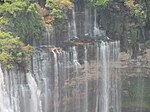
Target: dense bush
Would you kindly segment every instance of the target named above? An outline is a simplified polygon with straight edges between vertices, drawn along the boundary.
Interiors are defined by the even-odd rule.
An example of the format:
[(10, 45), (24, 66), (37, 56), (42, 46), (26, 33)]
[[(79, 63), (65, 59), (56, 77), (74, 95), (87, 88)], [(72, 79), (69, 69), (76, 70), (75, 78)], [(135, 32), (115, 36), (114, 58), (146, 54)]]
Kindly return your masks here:
[(25, 69), (27, 64), (30, 59), (30, 54), (32, 50), (31, 44), (32, 46), (33, 39), (38, 39), (42, 38), (43, 35), (44, 25), (40, 16), (37, 10), (36, 5), (35, 3), (27, 0), (26, 1), (20, 0), (7, 0), (3, 2), (2, 2), (0, 6), (0, 63), (5, 67), (8, 69), (10, 69), (15, 65), (19, 64), (19, 66), (23, 66)]
[(8, 69), (10, 69), (14, 66), (12, 65), (16, 65), (18, 64), (24, 66), (22, 67), (26, 67), (26, 63), (30, 60), (30, 53), (31, 53), (33, 48), (29, 45), (26, 45), (22, 42), (21, 42), (19, 37), (14, 37), (10, 34), (12, 33), (8, 33), (2, 32), (0, 34), (0, 63), (5, 67)]
[[(18, 1), (10, 2), (5, 2), (1, 5), (0, 6), (0, 16), (1, 14), (0, 25), (1, 25), (0, 27), (1, 31), (10, 32), (12, 32), (13, 35), (18, 36), (26, 43), (32, 40), (33, 39), (37, 39), (41, 38), (43, 33), (44, 27), (41, 19), (37, 11), (35, 3), (33, 3), (26, 1), (16, 0)], [(31, 41), (30, 43), (32, 43)]]

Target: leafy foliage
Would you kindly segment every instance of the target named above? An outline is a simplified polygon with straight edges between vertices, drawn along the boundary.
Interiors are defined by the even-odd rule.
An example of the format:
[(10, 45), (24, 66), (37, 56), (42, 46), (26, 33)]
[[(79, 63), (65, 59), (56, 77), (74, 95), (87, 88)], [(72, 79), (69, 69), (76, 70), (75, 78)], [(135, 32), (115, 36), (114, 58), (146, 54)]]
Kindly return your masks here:
[(65, 13), (73, 8), (73, 4), (71, 0), (46, 0), (46, 5), (45, 5), (49, 11), (49, 16), (53, 17), (53, 27), (55, 30), (55, 35), (57, 38), (61, 37), (63, 33), (62, 32), (67, 25), (66, 16), (67, 13)]
[(47, 11), (51, 12), (48, 14), (58, 20), (62, 20), (64, 17), (64, 12), (69, 9), (72, 9), (73, 5), (71, 1), (69, 0), (48, 0), (46, 1), (46, 5), (49, 9), (44, 9), (45, 14), (42, 16), (40, 15), (41, 7), (39, 8), (37, 2), (36, 4), (36, 0), (3, 0), (5, 1), (0, 4), (0, 63), (8, 69), (11, 69), (15, 64), (24, 65), (24, 67), (29, 60), (30, 58), (30, 52), (32, 51), (32, 47), (27, 44), (32, 44), (33, 39), (37, 39), (39, 40), (42, 36), (43, 38), (43, 32), (45, 27), (42, 19), (47, 15)]
[(28, 46), (29, 43), (32, 44), (32, 40), (35, 39), (39, 39), (43, 36), (42, 32), (43, 33), (44, 26), (42, 22), (41, 18), (38, 13), (35, 3), (31, 2), (30, 3), (30, 0), (23, 1), (25, 0), (5, 0), (0, 6), (0, 63), (5, 67), (8, 69), (11, 69), (14, 65), (18, 64), (25, 67), (30, 58), (30, 53), (32, 50), (32, 48), (29, 44)]
[(88, 1), (92, 6), (96, 7), (105, 6), (108, 4), (109, 0), (90, 0)]
[(136, 1), (132, 0), (126, 0), (125, 3), (126, 6), (130, 8), (133, 8), (134, 6), (134, 2)]
[(67, 8), (68, 9), (72, 9), (73, 5), (71, 1), (69, 0), (47, 0), (46, 2), (46, 6), (53, 9), (54, 8), (59, 9), (63, 9)]
[(46, 7), (50, 8), (51, 9), (50, 14), (52, 16), (56, 19), (63, 19), (64, 17), (64, 13), (66, 10), (74, 8), (73, 7), (73, 5), (71, 1), (69, 0), (46, 0)]
[[(6, 31), (6, 28), (8, 32), (12, 32), (14, 36), (15, 35), (21, 37), (21, 39), (25, 42), (32, 39), (33, 38), (41, 38), (42, 36), (43, 31), (44, 27), (40, 17), (38, 14), (36, 7), (34, 3), (30, 3), (30, 2), (18, 0), (16, 1), (14, 0), (12, 3), (12, 0), (10, 4), (10, 2), (4, 2), (3, 5), (0, 6), (0, 14), (2, 15), (0, 21), (1, 27), (0, 27), (2, 31)], [(7, 25), (7, 29), (6, 27)], [(14, 28), (15, 26), (15, 30)], [(6, 24), (7, 23), (9, 24)]]
[(12, 23), (9, 23), (9, 19), (4, 17), (0, 17), (0, 31), (5, 31), (10, 27), (8, 26)]
[(25, 44), (21, 42), (19, 37), (14, 37), (10, 34), (12, 33), (8, 33), (2, 32), (0, 34), (0, 63), (5, 67), (8, 69), (10, 69), (14, 66), (12, 65), (19, 64), (26, 66), (25, 63), (29, 61), (30, 59), (30, 54), (32, 50), (32, 47), (29, 45), (25, 45)]
[(137, 18), (137, 19), (139, 23), (139, 24), (143, 24), (145, 22), (146, 18), (146, 13), (142, 4), (136, 3), (136, 1), (134, 0), (126, 0), (125, 3), (125, 5), (129, 8), (130, 12), (131, 15)]
[(7, 16), (9, 15), (16, 16), (16, 12), (21, 11), (25, 8), (27, 4), (25, 3), (27, 2), (16, 1), (12, 3), (4, 2), (4, 4), (2, 5), (0, 5), (0, 13), (3, 14), (4, 17), (4, 15)]

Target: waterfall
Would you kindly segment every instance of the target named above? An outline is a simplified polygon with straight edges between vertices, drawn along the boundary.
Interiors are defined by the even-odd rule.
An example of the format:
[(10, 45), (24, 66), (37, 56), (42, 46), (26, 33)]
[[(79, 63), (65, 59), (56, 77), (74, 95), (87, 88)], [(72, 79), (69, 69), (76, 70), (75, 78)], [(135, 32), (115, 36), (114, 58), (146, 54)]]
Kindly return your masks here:
[(96, 91), (95, 112), (121, 112), (121, 103), (120, 105), (121, 97), (120, 88), (121, 84), (120, 79), (121, 81), (120, 73), (118, 69), (115, 69), (115, 66), (116, 68), (119, 61), (119, 56), (118, 58), (119, 52), (119, 42), (117, 41), (115, 42), (109, 42), (111, 43), (105, 42), (101, 42), (101, 44), (97, 43), (97, 47), (96, 54), (97, 59), (96, 62), (97, 62), (96, 67), (96, 83), (95, 88), (96, 86)]
[(119, 64), (118, 64), (120, 61), (119, 57), (120, 47), (120, 42), (118, 41), (116, 41), (112, 43), (110, 47), (112, 47), (113, 50), (111, 52), (112, 56), (112, 60), (113, 64), (112, 63), (113, 68), (111, 69), (113, 69), (113, 73), (112, 73), (113, 75), (111, 77), (112, 89), (112, 93), (111, 93), (114, 97), (112, 99), (112, 105), (113, 103), (112, 108), (113, 112), (121, 112), (121, 105), (122, 107), (121, 100), (121, 87), (122, 85), (121, 80), (121, 76), (120, 69), (114, 69), (117, 68)]
[[(100, 36), (98, 37), (102, 36), (106, 36), (106, 31), (101, 29), (100, 30), (97, 24), (97, 11), (98, 10), (94, 9), (94, 30), (93, 31), (94, 37)], [(101, 24), (100, 22), (99, 24)], [(108, 38), (108, 37), (107, 36), (107, 38)]]
[(96, 83), (96, 103), (95, 112), (99, 112), (98, 111), (99, 107), (98, 109), (99, 105), (99, 64), (100, 58), (99, 60), (100, 55), (99, 44), (98, 42), (96, 45), (96, 80), (97, 78)]
[[(69, 49), (65, 51), (59, 48), (53, 47), (55, 48), (49, 48), (50, 52), (46, 53), (45, 51), (38, 52), (34, 57), (33, 55), (32, 64), (33, 71), (26, 74), (26, 83), (19, 84), (18, 82), (23, 79), (16, 79), (17, 74), (11, 72), (11, 82), (7, 81), (11, 84), (11, 90), (14, 90), (10, 94), (12, 101), (9, 101), (9, 98), (3, 88), (5, 87), (3, 79), (3, 75), (2, 70), (0, 73), (1, 79), (0, 98), (1, 99), (3, 98), (8, 99), (7, 102), (12, 102), (12, 111), (11, 109), (11, 105), (9, 106), (9, 103), (1, 102), (0, 108), (4, 110), (4, 112), (65, 112), (69, 111), (80, 112), (90, 112), (91, 110), (95, 112), (121, 112), (121, 108), (120, 101), (121, 103), (120, 94), (120, 77), (119, 70), (114, 68), (118, 66), (119, 56), (119, 42), (98, 42), (93, 46), (96, 46), (96, 49), (88, 44), (82, 46), (80, 50), (84, 51), (81, 56), (78, 54), (77, 47), (79, 50), (79, 46), (74, 46)], [(96, 55), (92, 61), (90, 58), (90, 52), (91, 54), (90, 46)], [(79, 64), (79, 56), (81, 57), (82, 55), (83, 62)], [(6, 106), (10, 108), (6, 109)], [(19, 103), (17, 102), (20, 98)]]
[(85, 60), (84, 58), (85, 62), (84, 60), (85, 66), (85, 76), (86, 74), (85, 78), (86, 76), (85, 85), (85, 112), (88, 112), (88, 60), (87, 56), (88, 54), (87, 47), (86, 44), (84, 48), (85, 52)]
[[(79, 71), (80, 63), (78, 62), (78, 58), (77, 49), (74, 45), (72, 48), (73, 54), (73, 61), (74, 67), (75, 77), (78, 79), (79, 75)], [(75, 91), (75, 97), (74, 106), (74, 110), (80, 111), (80, 95), (79, 97), (80, 91), (79, 80), (78, 80), (74, 91)], [(76, 21), (75, 16), (76, 18), (75, 11), (73, 8), (72, 12), (73, 20), (73, 24), (72, 22), (73, 26), (73, 37), (75, 38), (79, 38), (77, 36)]]
[(54, 84), (55, 82), (54, 89), (54, 94), (55, 92), (54, 97), (54, 112), (59, 112), (59, 89), (58, 85), (59, 81), (58, 76), (58, 64), (57, 60), (58, 62), (57, 57), (57, 53), (56, 55), (55, 51), (53, 51), (54, 59)]
[(72, 19), (73, 30), (73, 34), (74, 38), (77, 38), (77, 32), (76, 25), (76, 21), (75, 17), (76, 17), (74, 8), (72, 11), (73, 21)]
[(80, 83), (78, 79), (79, 75), (79, 69), (81, 65), (80, 64), (78, 61), (78, 57), (77, 50), (75, 46), (74, 45), (72, 49), (73, 51), (73, 62), (74, 68), (75, 78), (77, 78), (77, 83), (74, 91), (76, 92), (75, 97), (76, 97), (75, 100), (75, 108), (76, 110), (80, 110), (80, 95), (79, 97), (80, 92), (80, 88), (79, 83)]
[(98, 10), (94, 9), (94, 28), (97, 28), (97, 11)]
[[(122, 90), (122, 82), (127, 79), (120, 79), (123, 77), (120, 69), (121, 63), (119, 58), (120, 52), (120, 42), (118, 41), (110, 42), (98, 41), (105, 38), (107, 33), (100, 28), (99, 28), (97, 20), (98, 10), (94, 8), (94, 18), (92, 14), (93, 9), (88, 9), (88, 5), (86, 3), (79, 6), (79, 8), (76, 4), (78, 10), (81, 9), (81, 6), (85, 6), (85, 12), (80, 12), (76, 13), (74, 7), (71, 14), (72, 18), (65, 27), (68, 26), (68, 38), (71, 40), (69, 44), (64, 46), (63, 39), (59, 42), (64, 47), (60, 48), (55, 46), (59, 38), (54, 37), (54, 29), (50, 26), (46, 26), (46, 31), (43, 39), (35, 44), (36, 47), (34, 52), (31, 57), (31, 61), (28, 69), (28, 73), (21, 71), (17, 64), (12, 70), (4, 70), (4, 74), (0, 65), (0, 112), (120, 112), (124, 112), (122, 102), (125, 100), (122, 98), (122, 94), (126, 95), (131, 94), (126, 90), (131, 88), (125, 88), (125, 90)], [(143, 71), (136, 71), (136, 73), (140, 72), (136, 85), (136, 89), (133, 94), (137, 104), (132, 111), (139, 112), (143, 112), (144, 101), (145, 95), (144, 91), (145, 81), (141, 73)], [(81, 0), (75, 0), (73, 1), (79, 4)], [(80, 34), (81, 37), (83, 34), (85, 38), (78, 38)], [(78, 17), (82, 14), (86, 17)], [(83, 25), (84, 30), (80, 29)], [(84, 19), (82, 20), (78, 19), (77, 17)], [(127, 78), (129, 73), (126, 73)], [(128, 62), (124, 61), (123, 64)], [(61, 31), (66, 33), (67, 31)], [(91, 39), (92, 37), (96, 39)], [(139, 68), (143, 65), (140, 65)]]
[(136, 96), (136, 100), (138, 107), (136, 108), (136, 112), (143, 112), (142, 108), (144, 99), (143, 100), (144, 96), (143, 97), (144, 93), (143, 95), (144, 89), (144, 78), (142, 76), (140, 68), (136, 71), (138, 72), (137, 83), (137, 87)]
[(110, 65), (110, 59), (109, 61), (110, 55), (110, 48), (108, 44), (109, 43), (106, 43), (102, 42), (100, 50), (102, 65), (101, 64), (102, 68), (102, 77), (101, 75), (102, 79), (102, 103), (103, 101), (102, 105), (101, 112), (109, 112), (109, 95), (110, 89), (109, 91), (110, 87), (110, 69), (109, 71)]
[(71, 37), (71, 23), (68, 22), (68, 39), (72, 38)]
[(94, 37), (99, 36), (100, 35), (100, 31), (98, 27), (97, 26), (97, 11), (98, 10), (94, 9), (94, 29), (93, 34), (94, 32)]
[(49, 93), (48, 95), (49, 90), (48, 92), (49, 88), (48, 87), (48, 82), (46, 78), (43, 79), (44, 85), (44, 112), (48, 112), (49, 108), (48, 107), (48, 97)]
[(29, 87), (26, 85), (21, 85), (20, 88), (21, 94), (20, 98), (21, 96), (21, 105), (22, 109), (21, 107), (21, 112), (30, 112), (31, 108), (30, 110), (30, 105), (29, 101), (30, 103), (29, 96), (29, 90), (27, 88)]
[(41, 102), (39, 97), (40, 95), (40, 91), (38, 89), (37, 83), (36, 82), (34, 78), (34, 76), (33, 78), (31, 73), (28, 73), (27, 75), (27, 79), (31, 93), (31, 97), (30, 108), (30, 112), (41, 112), (41, 103), (40, 105)]
[[(69, 111), (78, 112), (121, 112), (121, 108), (120, 103), (121, 102), (119, 90), (120, 91), (119, 85), (120, 83), (119, 71), (114, 70), (115, 63), (119, 61), (119, 42), (96, 42), (92, 48), (95, 54), (93, 54), (93, 61), (89, 58), (91, 54), (90, 46), (91, 45), (87, 44), (80, 46), (71, 46), (65, 51), (60, 48), (53, 46), (49, 46), (49, 45), (54, 45), (53, 34), (51, 36), (52, 29), (50, 30), (47, 26), (46, 40), (36, 53), (32, 55), (32, 60), (31, 64), (32, 72), (25, 74), (27, 79), (27, 84), (20, 84), (19, 87), (20, 94), (13, 88), (17, 88), (16, 84), (13, 85), (14, 79), (15, 74), (12, 75), (9, 83), (10, 83), (12, 91), (10, 91), (11, 100), (13, 111), (5, 111), (8, 112), (71, 112)], [(71, 40), (71, 37), (77, 38), (76, 16), (74, 8), (71, 13), (73, 18), (71, 22), (72, 23), (68, 23), (68, 36)], [(85, 34), (92, 33), (88, 31), (90, 30), (89, 15), (88, 9), (85, 9)], [(97, 26), (97, 13), (95, 8), (94, 19), (94, 36), (100, 36), (100, 31)], [(19, 105), (17, 95), (19, 95), (20, 101)], [(93, 65), (90, 65), (91, 61), (93, 62)], [(81, 64), (79, 61), (82, 59)], [(47, 44), (48, 46), (43, 46)], [(79, 60), (80, 56), (82, 58)], [(18, 79), (19, 81), (22, 79)]]
[(12, 108), (11, 110), (10, 99), (6, 91), (4, 79), (4, 75), (1, 68), (1, 64), (0, 67), (0, 112), (13, 112)]
[(91, 35), (91, 30), (90, 32), (91, 28), (91, 23), (90, 18), (91, 16), (88, 9), (87, 8), (86, 6), (85, 9), (85, 17), (84, 28), (84, 32), (85, 36)]
[(85, 7), (85, 21), (84, 26), (85, 26), (84, 30), (84, 34), (87, 35), (88, 35), (89, 31), (88, 30), (88, 26), (89, 22), (88, 17), (89, 19), (88, 15), (88, 11)]

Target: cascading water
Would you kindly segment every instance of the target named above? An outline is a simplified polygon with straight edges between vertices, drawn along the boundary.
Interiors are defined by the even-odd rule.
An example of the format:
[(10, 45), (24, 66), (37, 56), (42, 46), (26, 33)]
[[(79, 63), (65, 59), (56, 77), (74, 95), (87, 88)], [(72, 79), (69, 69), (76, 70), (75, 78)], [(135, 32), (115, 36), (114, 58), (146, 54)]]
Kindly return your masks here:
[[(72, 46), (62, 49), (54, 46), (55, 44), (54, 31), (50, 26), (46, 27), (45, 39), (43, 40), (42, 45), (37, 48), (36, 53), (32, 55), (31, 62), (31, 66), (29, 69), (30, 73), (23, 73), (16, 68), (17, 73), (12, 70), (3, 73), (0, 66), (0, 112), (122, 112), (122, 108), (121, 89), (121, 74), (118, 66), (120, 66), (119, 61), (119, 49), (120, 45), (119, 41), (111, 42), (100, 42), (95, 40), (92, 45), (90, 44), (80, 43), (80, 39), (78, 33), (77, 34), (78, 27), (77, 23), (82, 25), (80, 21), (76, 23), (76, 13), (74, 9), (72, 11), (72, 20), (69, 21), (68, 26), (68, 38), (71, 39), (74, 37), (75, 42), (79, 40), (80, 45)], [(90, 37), (101, 37), (105, 36), (105, 32), (99, 29), (97, 23), (97, 9), (94, 10), (94, 20), (92, 21), (91, 13), (93, 9), (89, 10), (85, 5), (85, 13), (80, 13), (85, 15), (84, 28), (83, 32), (85, 36), (90, 35)], [(142, 109), (144, 97), (144, 80), (140, 73), (140, 75), (138, 78), (136, 101), (141, 108), (135, 108), (136, 112), (143, 112)], [(91, 34), (93, 29), (93, 35)]]
[[(75, 77), (79, 77), (79, 73), (80, 63), (78, 62), (78, 58), (77, 49), (74, 45), (72, 48), (73, 54), (73, 61), (74, 67)], [(74, 110), (80, 111), (80, 95), (79, 97), (80, 91), (79, 80), (77, 80), (77, 82), (74, 92), (75, 90), (75, 100), (74, 104), (75, 104), (74, 108), (76, 108)], [(73, 30), (72, 28), (73, 32), (73, 36), (74, 38), (78, 38), (77, 35), (76, 21), (75, 16), (76, 18), (75, 11), (73, 8), (72, 12), (73, 20), (73, 24), (72, 22), (73, 26)]]
[(118, 41), (115, 42), (110, 44), (110, 47), (113, 49), (110, 51), (111, 55), (111, 59), (112, 65), (111, 70), (112, 68), (111, 72), (112, 74), (110, 78), (111, 78), (111, 89), (112, 87), (111, 91), (111, 95), (114, 96), (110, 99), (112, 100), (111, 103), (112, 101), (111, 106), (112, 104), (111, 109), (113, 112), (121, 112), (121, 104), (122, 106), (121, 101), (121, 84), (122, 86), (121, 80), (121, 76), (120, 69), (115, 69), (120, 67), (118, 67), (119, 64), (118, 63), (120, 62), (119, 57), (120, 46), (120, 42)]
[(32, 74), (28, 73), (27, 75), (27, 79), (31, 93), (31, 97), (30, 108), (30, 112), (41, 112), (41, 103), (40, 105), (41, 102), (39, 97), (40, 95), (40, 91), (38, 89), (37, 84), (35, 80), (32, 76)]
[[(47, 32), (45, 38), (46, 38), (42, 45), (38, 49), (36, 53), (32, 56), (30, 72), (24, 74), (26, 77), (22, 83), (16, 83), (23, 79), (16, 79), (19, 81), (16, 81), (15, 74), (11, 75), (8, 85), (10, 85), (10, 96), (4, 99), (10, 99), (11, 106), (5, 107), (5, 101), (0, 104), (2, 112), (71, 112), (69, 111), (78, 112), (121, 112), (119, 104), (119, 99), (118, 82), (119, 78), (118, 76), (118, 72), (113, 73), (116, 60), (118, 61), (119, 49), (119, 42), (97, 42), (92, 49), (96, 55), (92, 56), (95, 58), (93, 60), (89, 58), (91, 54), (89, 49), (90, 45), (86, 44), (82, 45), (82, 53), (81, 57), (83, 62), (79, 63), (79, 53), (81, 49), (77, 46), (70, 47), (65, 51), (60, 48), (54, 47), (49, 45), (54, 45), (55, 42), (53, 38), (53, 33), (51, 36), (52, 28), (51, 30), (47, 28)], [(76, 14), (74, 8), (72, 11), (72, 19), (71, 23), (68, 23), (68, 37), (71, 39), (73, 36), (77, 40), (77, 35)], [(91, 33), (91, 24), (89, 23), (90, 19), (88, 9), (85, 8), (85, 26), (84, 33), (86, 34)], [(94, 19), (94, 37), (100, 36), (100, 31), (97, 26), (97, 13), (95, 8)], [(2, 91), (0, 94), (0, 99), (3, 94), (4, 90), (2, 85), (0, 91)], [(111, 79), (112, 73), (115, 77), (115, 83)], [(91, 61), (94, 62), (92, 66), (90, 65)], [(0, 72), (1, 78), (4, 75)], [(113, 50), (113, 56), (110, 55)], [(115, 105), (112, 104), (116, 101)], [(96, 45), (96, 50), (94, 49)], [(12, 110), (10, 109), (12, 105)], [(19, 97), (18, 99), (17, 94)]]
[(84, 49), (85, 53), (85, 60), (84, 58), (85, 62), (84, 60), (85, 66), (85, 76), (86, 74), (85, 78), (86, 76), (85, 87), (85, 112), (88, 112), (88, 60), (87, 55), (88, 54), (87, 51), (88, 53), (87, 48), (86, 44)]
[(95, 37), (100, 35), (100, 31), (98, 27), (97, 26), (97, 12), (95, 8), (94, 13), (94, 29), (93, 34), (94, 32), (94, 37)]
[(119, 61), (119, 42), (109, 42), (111, 43), (104, 42), (100, 43), (102, 44), (97, 43), (97, 51), (96, 55), (97, 59), (96, 75), (97, 80), (96, 81), (96, 99), (95, 112), (121, 112), (121, 107), (120, 102), (121, 98), (120, 96), (121, 94), (119, 90), (120, 90), (120, 84), (121, 86), (120, 79), (121, 81), (119, 71), (116, 69), (115, 68)]
[(76, 18), (75, 11), (73, 8), (72, 13), (73, 18), (72, 22), (73, 30), (72, 29), (74, 38), (77, 38), (77, 32), (76, 25), (76, 21), (75, 16)]
[[(5, 111), (8, 112), (65, 112), (69, 111), (80, 112), (90, 112), (91, 110), (94, 112), (121, 112), (120, 107), (118, 104), (119, 97), (118, 82), (119, 81), (118, 72), (114, 72), (114, 68), (115, 64), (112, 63), (118, 63), (118, 52), (119, 42), (112, 42), (108, 43), (106, 42), (98, 43), (96, 44), (97, 48), (95, 51), (97, 55), (94, 57), (97, 59), (92, 62), (97, 63), (95, 66), (91, 66), (90, 63), (89, 54), (90, 50), (88, 50), (91, 45), (84, 45), (83, 50), (84, 50), (83, 57), (83, 64), (78, 63), (78, 55), (75, 47), (71, 47), (68, 52), (58, 48), (51, 48), (50, 53), (41, 52), (42, 54), (37, 53), (33, 60), (33, 73), (27, 73), (26, 76), (27, 80), (27, 84), (20, 85), (18, 89), (20, 89), (20, 94), (18, 94), (20, 98), (20, 104), (16, 103), (12, 105), (20, 108), (20, 111)], [(112, 77), (113, 76), (116, 82), (113, 82)], [(95, 91), (91, 91), (93, 87)], [(1, 77), (3, 77), (2, 72), (1, 73)], [(16, 99), (17, 102), (17, 97), (13, 97)], [(116, 101), (115, 105), (112, 104)], [(93, 74), (89, 73), (93, 71)], [(113, 52), (113, 55), (110, 54)], [(2, 107), (5, 109), (1, 104)]]
[(54, 112), (59, 112), (59, 89), (58, 85), (59, 81), (58, 76), (58, 68), (57, 55), (55, 52), (56, 51), (53, 51), (54, 59), (54, 85), (55, 83), (54, 88)]
[(110, 73), (108, 72), (110, 72), (109, 68), (110, 70), (110, 64), (109, 66), (110, 62), (110, 59), (109, 61), (110, 55), (110, 45), (109, 47), (108, 43), (106, 43), (102, 42), (100, 50), (102, 65), (101, 64), (102, 68), (102, 77), (101, 75), (102, 81), (102, 103), (101, 112), (109, 112), (109, 100), (110, 84)]
[(48, 86), (48, 82), (46, 78), (43, 79), (44, 83), (44, 110), (42, 111), (47, 112), (48, 112), (49, 108), (48, 107), (48, 103), (49, 105), (48, 98), (49, 94), (48, 91), (49, 93), (48, 89), (49, 90)]
[(88, 30), (89, 19), (88, 21), (89, 17), (88, 16), (88, 11), (85, 7), (85, 21), (84, 26), (85, 26), (84, 30), (84, 34), (87, 35), (88, 35), (89, 31)]
[(31, 108), (30, 110), (30, 102), (29, 104), (30, 100), (29, 97), (30, 97), (28, 89), (27, 90), (28, 86), (26, 85), (21, 85), (20, 87), (21, 95), (20, 93), (21, 101), (21, 112), (30, 112)]
[(96, 80), (97, 78), (96, 83), (96, 106), (95, 104), (96, 108), (95, 106), (95, 112), (99, 112), (98, 111), (99, 107), (98, 109), (99, 105), (99, 65), (100, 67), (99, 63), (100, 59), (99, 60), (100, 55), (99, 51), (100, 53), (99, 49), (99, 45), (97, 42), (96, 49), (96, 58), (97, 56), (96, 61)]
[(10, 98), (9, 98), (7, 93), (5, 89), (7, 88), (5, 88), (4, 75), (2, 71), (1, 66), (0, 64), (0, 112), (13, 112), (13, 110), (11, 108), (10, 102)]
[[(138, 72), (137, 83), (136, 97), (136, 99), (135, 99), (137, 103), (138, 107), (136, 108), (136, 112), (143, 112), (142, 108), (144, 99), (143, 100), (144, 96), (143, 97), (144, 89), (144, 77), (142, 76), (140, 68), (136, 71)], [(140, 65), (140, 64), (139, 63), (139, 65)]]
[[(105, 37), (106, 35), (106, 31), (99, 28), (97, 24), (97, 11), (98, 10), (94, 9), (94, 30), (93, 31), (94, 37), (98, 37), (102, 36)], [(100, 24), (101, 24), (101, 23), (100, 22)], [(108, 37), (107, 36), (107, 38), (108, 38)]]
[(85, 17), (84, 28), (84, 32), (85, 36), (92, 36), (91, 31), (92, 28), (91, 27), (92, 23), (91, 25), (91, 16), (90, 11), (86, 5), (85, 7)]

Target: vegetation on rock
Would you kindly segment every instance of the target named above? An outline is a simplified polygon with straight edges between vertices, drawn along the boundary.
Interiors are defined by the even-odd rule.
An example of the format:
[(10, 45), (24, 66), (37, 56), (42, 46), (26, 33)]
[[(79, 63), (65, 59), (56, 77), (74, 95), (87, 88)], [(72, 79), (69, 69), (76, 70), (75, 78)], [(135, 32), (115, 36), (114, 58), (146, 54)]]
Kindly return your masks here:
[[(7, 32), (11, 32), (14, 34), (12, 35), (18, 36), (23, 40), (21, 41), (28, 43), (28, 42), (32, 43), (33, 42), (29, 42), (33, 39), (41, 38), (44, 28), (43, 24), (40, 17), (39, 16), (36, 8), (35, 3), (18, 0), (19, 1), (9, 2), (5, 2), (0, 6), (1, 22), (0, 20), (1, 27), (1, 31)], [(5, 19), (5, 23), (4, 21)]]
[(26, 45), (22, 42), (21, 42), (19, 37), (15, 37), (10, 33), (0, 32), (0, 61), (3, 66), (8, 69), (10, 69), (14, 66), (12, 65), (16, 65), (17, 64), (23, 66), (21, 67), (26, 67), (27, 62), (30, 60), (30, 53), (31, 53), (33, 48), (29, 45)]
[(63, 19), (64, 17), (64, 12), (69, 9), (72, 9), (73, 7), (73, 3), (69, 0), (46, 0), (46, 5), (45, 6), (50, 9), (50, 13), (48, 13), (56, 19)]
[[(5, 0), (2, 2), (0, 2), (0, 47), (1, 45), (0, 52), (0, 63), (4, 66), (9, 69), (13, 67), (13, 65), (24, 63), (26, 63), (29, 61), (30, 53), (32, 48), (31, 45), (33, 44), (33, 40), (40, 40), (43, 36), (43, 35), (45, 28), (44, 23), (51, 23), (52, 25), (52, 21), (54, 21), (63, 20), (64, 16), (64, 12), (69, 9), (72, 9), (73, 5), (71, 1), (69, 0), (46, 0), (44, 5), (47, 7), (43, 7), (38, 4), (44, 3), (37, 0), (25, 0), (27, 1), (19, 0)], [(43, 20), (44, 17), (44, 22)]]
[(108, 5), (109, 1), (110, 0), (87, 0), (89, 3), (90, 4), (95, 7), (99, 7)]
[(149, 35), (150, 32), (149, 27), (150, 16), (149, 15), (150, 10), (149, 5), (150, 4), (148, 0), (143, 1), (141, 0), (126, 0), (122, 1), (114, 1), (108, 2), (107, 7), (103, 8), (104, 9), (98, 8), (100, 13), (100, 19), (97, 21), (102, 21), (99, 23), (105, 31), (106, 30), (108, 36), (112, 39), (117, 39), (121, 41), (121, 51), (125, 51), (126, 52), (129, 50), (133, 51), (132, 52), (132, 58), (136, 58), (138, 54), (139, 50), (139, 48), (138, 44), (141, 43), (145, 44), (146, 41), (150, 39), (148, 35)]
[(0, 53), (0, 63), (4, 66), (9, 69), (13, 67), (13, 65), (19, 64), (23, 63), (22, 64), (23, 67), (29, 60), (30, 54), (32, 47), (29, 45), (32, 45), (33, 39), (40, 39), (43, 35), (44, 26), (40, 17), (37, 11), (37, 9), (35, 3), (32, 2), (27, 0), (28, 1), (16, 0), (7, 0), (3, 2), (1, 2), (0, 9)]

